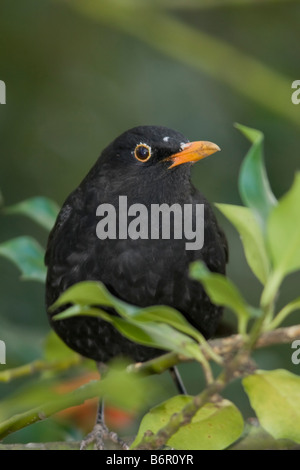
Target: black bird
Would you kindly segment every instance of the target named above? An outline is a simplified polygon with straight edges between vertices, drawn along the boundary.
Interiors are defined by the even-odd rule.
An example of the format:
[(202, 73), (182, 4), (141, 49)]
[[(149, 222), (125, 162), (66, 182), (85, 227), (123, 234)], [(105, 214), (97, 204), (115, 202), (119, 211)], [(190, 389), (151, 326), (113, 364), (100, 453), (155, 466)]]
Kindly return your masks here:
[[(47, 309), (54, 303), (62, 292), (75, 283), (86, 280), (102, 281), (112, 294), (129, 303), (143, 307), (160, 304), (168, 305), (178, 310), (207, 338), (215, 334), (223, 309), (212, 304), (201, 285), (189, 277), (189, 264), (196, 260), (202, 260), (212, 272), (224, 273), (227, 260), (227, 241), (217, 222), (211, 207), (203, 195), (195, 189), (190, 180), (191, 164), (219, 150), (218, 146), (209, 142), (191, 142), (180, 133), (164, 127), (152, 126), (140, 126), (127, 131), (113, 141), (103, 152), (83, 181), (67, 198), (57, 218), (56, 224), (50, 234), (45, 259), (48, 270), (46, 285), (46, 299)], [(128, 207), (137, 203), (142, 204), (150, 211), (153, 204), (179, 204), (183, 209), (185, 204), (204, 204), (204, 246), (199, 250), (186, 249), (187, 238), (177, 238), (171, 229), (169, 239), (159, 238), (108, 238), (100, 240), (95, 231), (100, 218), (96, 214), (99, 204), (110, 204), (115, 207), (118, 221), (119, 196), (126, 196)], [(68, 346), (82, 355), (103, 363), (116, 356), (124, 355), (135, 361), (144, 361), (159, 355), (161, 351), (134, 343), (120, 334), (112, 325), (98, 318), (81, 316), (53, 322), (52, 316), (56, 313), (48, 310), (51, 326)], [(195, 224), (195, 211), (193, 211), (193, 223)]]

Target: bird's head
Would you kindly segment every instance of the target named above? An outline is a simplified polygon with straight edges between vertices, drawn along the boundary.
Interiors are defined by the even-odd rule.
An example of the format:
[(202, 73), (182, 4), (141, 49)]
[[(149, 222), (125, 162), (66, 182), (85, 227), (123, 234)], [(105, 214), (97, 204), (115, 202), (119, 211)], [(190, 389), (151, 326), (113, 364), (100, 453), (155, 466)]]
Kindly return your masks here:
[(138, 169), (147, 169), (154, 168), (160, 172), (171, 172), (184, 164), (190, 165), (220, 150), (216, 144), (206, 141), (199, 141), (191, 142), (180, 133), (169, 128), (158, 126), (139, 126), (127, 131), (114, 140), (104, 151), (102, 157), (102, 161), (110, 164), (115, 167), (123, 166), (124, 170), (134, 167)]
[[(145, 195), (159, 191), (164, 193), (175, 187), (180, 188), (184, 191), (185, 183), (190, 184), (190, 165), (221, 149), (215, 144), (207, 141), (199, 141), (191, 142), (180, 133), (169, 128), (158, 126), (139, 126), (126, 131), (114, 140), (103, 152), (88, 176), (87, 182), (96, 181), (95, 187), (100, 187), (102, 192), (119, 194), (136, 193), (144, 193)], [(98, 177), (103, 178), (100, 182)]]

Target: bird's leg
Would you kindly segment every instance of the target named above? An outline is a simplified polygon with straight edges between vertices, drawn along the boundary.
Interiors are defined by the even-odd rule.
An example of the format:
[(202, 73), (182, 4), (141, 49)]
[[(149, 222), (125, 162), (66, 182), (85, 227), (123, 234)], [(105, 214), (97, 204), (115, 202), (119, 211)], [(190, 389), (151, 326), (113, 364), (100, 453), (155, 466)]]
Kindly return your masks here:
[(115, 432), (109, 431), (104, 421), (104, 403), (103, 399), (101, 399), (98, 406), (97, 416), (96, 423), (92, 431), (86, 437), (81, 443), (80, 450), (85, 450), (90, 444), (94, 443), (94, 450), (105, 450), (105, 441), (110, 441), (115, 444), (119, 447), (124, 450), (128, 450), (129, 448), (127, 444), (121, 440)]
[(187, 395), (187, 392), (183, 383), (182, 379), (176, 366), (174, 366), (169, 369), (170, 371), (171, 376), (176, 386), (179, 393), (180, 394)]

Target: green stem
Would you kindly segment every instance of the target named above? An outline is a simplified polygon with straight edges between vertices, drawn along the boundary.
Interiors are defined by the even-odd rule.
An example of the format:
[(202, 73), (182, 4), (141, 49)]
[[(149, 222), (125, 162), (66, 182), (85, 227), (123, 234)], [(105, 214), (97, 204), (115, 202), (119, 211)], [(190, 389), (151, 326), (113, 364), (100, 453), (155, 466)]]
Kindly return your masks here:
[(240, 367), (246, 364), (252, 349), (255, 345), (257, 339), (262, 329), (264, 318), (260, 317), (255, 324), (250, 335), (248, 341), (244, 343), (241, 349), (225, 364), (224, 368), (215, 381), (210, 381), (205, 389), (199, 394), (178, 413), (173, 414), (166, 425), (161, 428), (156, 434), (146, 432), (141, 441), (133, 450), (152, 449), (157, 449), (166, 444), (169, 440), (181, 427), (190, 423), (197, 412), (201, 408), (210, 400), (213, 395), (219, 394), (236, 375), (238, 373), (242, 375), (244, 372), (239, 371)]
[(101, 395), (103, 381), (92, 381), (87, 384), (69, 393), (67, 393), (61, 396), (57, 395), (54, 400), (23, 413), (17, 414), (7, 420), (0, 423), (0, 439), (2, 439), (8, 435), (36, 422), (41, 421), (58, 412), (70, 407), (76, 406), (82, 404), (84, 401)]
[[(60, 411), (70, 407), (79, 405), (88, 399), (101, 396), (103, 382), (95, 381), (91, 382), (73, 391), (62, 396), (57, 396), (52, 401), (23, 413), (17, 414), (0, 424), (0, 439), (35, 422), (40, 421)], [(196, 399), (194, 408), (195, 412), (215, 393), (220, 391), (235, 375), (240, 364), (247, 360), (247, 356), (250, 344), (247, 345), (241, 335), (236, 335), (220, 340), (214, 340), (210, 342), (210, 346), (218, 351), (219, 354), (225, 357), (231, 357), (233, 352), (237, 354), (228, 362), (225, 360), (226, 367), (220, 376), (205, 389)], [(169, 353), (144, 363), (140, 363), (129, 366), (127, 370), (130, 373), (139, 373), (143, 376), (161, 373), (180, 362), (189, 361), (190, 359), (174, 353)], [(274, 331), (266, 332), (261, 335), (258, 341), (255, 341), (260, 330), (256, 324), (256, 328), (252, 334), (252, 348), (268, 346), (272, 344), (285, 343), (300, 338), (300, 325), (278, 329)], [(24, 365), (23, 370), (28, 372), (33, 369)], [(184, 413), (184, 417), (188, 416), (192, 419), (191, 413)], [(18, 374), (12, 373), (10, 377), (14, 377)], [(169, 429), (173, 429), (172, 425)]]
[(22, 444), (21, 443), (5, 444), (0, 444), (0, 451), (5, 450), (13, 451), (14, 450), (20, 450), (24, 451), (29, 450), (80, 450), (81, 441), (67, 441), (65, 442), (42, 442)]
[(300, 309), (300, 299), (296, 299), (288, 304), (279, 311), (279, 312), (271, 322), (266, 326), (266, 330), (272, 330), (276, 328), (286, 319), (288, 315), (296, 310)]
[(192, 419), (200, 408), (206, 404), (212, 396), (224, 389), (225, 383), (220, 376), (220, 380), (215, 381), (206, 387), (206, 389), (196, 396), (178, 413), (173, 414), (167, 424), (163, 427), (155, 434), (146, 432), (139, 444), (132, 449), (134, 450), (149, 450), (158, 449), (168, 442), (169, 439), (183, 426), (191, 422)]
[(245, 344), (244, 349), (251, 351), (253, 350), (257, 341), (261, 334), (264, 329), (264, 325), (268, 318), (270, 318), (273, 314), (273, 304), (270, 304), (263, 309), (263, 313), (262, 314), (254, 323), (249, 334), (248, 339)]
[(27, 364), (11, 369), (5, 370), (0, 372), (0, 382), (4, 382), (6, 383), (18, 378), (26, 376), (32, 375), (38, 372), (51, 371), (59, 372), (60, 371), (66, 370), (79, 364), (83, 362), (83, 358), (80, 356), (75, 354), (69, 359), (50, 362), (42, 360), (37, 360)]
[(238, 333), (242, 335), (244, 337), (246, 337), (247, 333), (247, 327), (249, 318), (244, 315), (239, 315), (238, 318)]
[(272, 273), (268, 280), (262, 293), (260, 304), (262, 309), (268, 308), (269, 305), (273, 304), (276, 297), (278, 293), (280, 285), (282, 281), (282, 274), (281, 272), (277, 270)]
[(213, 383), (214, 379), (211, 367), (210, 366), (209, 361), (203, 356), (201, 363), (206, 381), (206, 382), (208, 385)]

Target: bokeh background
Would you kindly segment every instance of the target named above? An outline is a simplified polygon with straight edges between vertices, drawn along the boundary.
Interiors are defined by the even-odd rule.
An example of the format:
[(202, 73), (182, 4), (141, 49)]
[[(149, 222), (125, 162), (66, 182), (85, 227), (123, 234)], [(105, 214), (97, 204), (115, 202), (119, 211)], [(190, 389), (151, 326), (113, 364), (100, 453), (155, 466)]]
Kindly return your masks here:
[[(234, 127), (235, 122), (262, 130), (265, 136), (265, 162), (273, 191), (278, 198), (287, 191), (299, 166), (300, 105), (291, 104), (292, 82), (300, 77), (300, 1), (202, 0), (26, 0), (0, 0), (0, 79), (5, 81), (7, 89), (7, 105), (0, 105), (0, 187), (6, 206), (39, 194), (51, 198), (60, 205), (86, 174), (104, 147), (123, 131), (136, 125), (149, 124), (162, 125), (179, 130), (191, 140), (211, 140), (219, 145), (223, 151), (193, 166), (193, 181), (211, 202), (241, 204), (237, 182), (240, 165), (250, 144)], [(20, 281), (18, 269), (6, 260), (0, 257), (0, 338), (7, 344), (7, 365), (0, 365), (0, 370), (29, 362), (41, 356), (45, 337), (49, 330), (44, 305), (44, 288), (41, 283)], [(221, 215), (217, 215), (228, 236), (230, 249), (229, 275), (241, 289), (248, 301), (256, 305), (262, 289), (247, 266), (238, 235)], [(45, 247), (48, 233), (24, 217), (0, 215), (0, 242), (21, 235), (33, 235)], [(9, 442), (52, 440), (63, 439), (66, 433), (77, 433), (52, 419), (13, 435)], [(292, 365), (290, 344), (257, 352), (255, 356), (260, 367), (268, 369), (284, 367), (299, 374), (300, 366)], [(201, 371), (186, 363), (180, 369), (189, 391), (195, 394), (201, 383)], [(282, 287), (279, 306), (299, 295), (299, 275), (290, 276)], [(225, 393), (242, 408), (245, 416), (251, 416), (251, 409), (239, 383), (234, 383)], [(0, 385), (0, 397), (7, 397), (24, 385), (21, 379), (8, 385)], [(162, 399), (171, 396), (175, 391), (167, 373), (163, 375)], [(300, 313), (295, 313), (288, 323), (297, 323)]]

